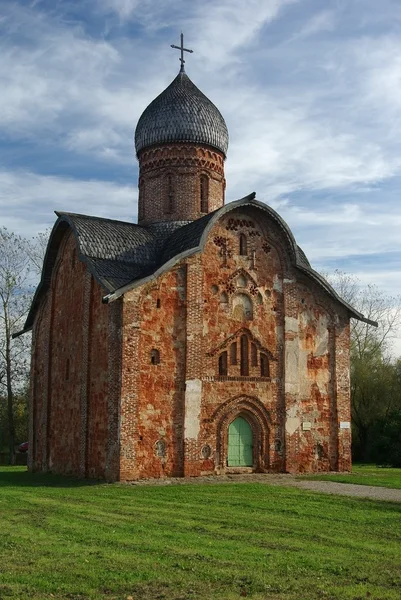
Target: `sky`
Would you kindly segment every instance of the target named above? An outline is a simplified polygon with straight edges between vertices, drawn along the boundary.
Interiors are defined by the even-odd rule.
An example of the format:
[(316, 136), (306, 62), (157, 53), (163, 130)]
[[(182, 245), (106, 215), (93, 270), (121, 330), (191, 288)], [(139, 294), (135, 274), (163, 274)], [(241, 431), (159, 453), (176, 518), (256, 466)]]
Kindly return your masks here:
[(195, 51), (186, 57), (186, 72), (195, 84), (218, 106), (226, 121), (231, 139), (226, 160), (227, 202), (255, 191), (257, 199), (275, 208), (286, 221), (316, 270), (328, 272), (338, 269), (357, 276), (362, 283), (374, 283), (387, 294), (401, 294), (401, 0), (393, 0), (131, 0), (0, 0), (0, 225), (29, 237), (54, 225), (56, 210), (102, 216), (136, 222), (138, 167), (133, 145), (134, 128), (143, 110), (173, 80), (179, 69), (179, 52), (170, 48), (184, 31), (185, 45)]

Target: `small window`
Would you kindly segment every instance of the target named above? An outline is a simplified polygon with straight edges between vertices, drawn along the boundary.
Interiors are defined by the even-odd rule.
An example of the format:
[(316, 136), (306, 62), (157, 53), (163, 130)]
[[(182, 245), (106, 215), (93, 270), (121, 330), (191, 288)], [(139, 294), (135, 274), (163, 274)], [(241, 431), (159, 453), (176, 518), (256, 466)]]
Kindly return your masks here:
[(228, 370), (227, 351), (224, 351), (219, 357), (219, 375), (222, 376), (227, 376)]
[(201, 213), (209, 213), (209, 181), (207, 175), (200, 175), (200, 209)]
[(268, 357), (265, 353), (261, 353), (260, 356), (260, 364), (261, 376), (264, 377), (268, 377), (270, 376), (269, 369), (269, 362)]
[(223, 292), (220, 297), (220, 303), (224, 304), (228, 304), (228, 296), (226, 292)]
[(173, 177), (170, 173), (168, 176), (167, 174), (167, 191), (166, 204), (166, 208), (165, 213), (170, 214), (174, 212), (174, 190)]
[(155, 365), (160, 364), (160, 353), (157, 349), (153, 349), (151, 352), (151, 364)]
[(249, 376), (249, 344), (247, 335), (242, 335), (240, 339), (240, 351), (241, 355), (240, 372), (241, 376)]
[(232, 365), (236, 365), (237, 363), (237, 342), (233, 342), (230, 347), (230, 364)]
[(157, 298), (156, 303), (156, 307), (159, 308), (161, 307), (161, 302), (160, 298)]
[(246, 234), (240, 234), (239, 239), (239, 254), (243, 256), (247, 256), (248, 255), (247, 246), (247, 239), (245, 235)]
[(256, 367), (258, 363), (257, 362), (257, 348), (255, 343), (251, 343), (251, 365), (254, 367)]

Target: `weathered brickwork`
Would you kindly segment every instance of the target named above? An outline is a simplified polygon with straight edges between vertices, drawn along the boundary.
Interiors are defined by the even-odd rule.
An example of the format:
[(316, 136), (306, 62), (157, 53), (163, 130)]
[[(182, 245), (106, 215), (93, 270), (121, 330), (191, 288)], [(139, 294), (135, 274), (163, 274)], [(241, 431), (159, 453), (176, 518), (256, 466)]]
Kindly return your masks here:
[(61, 212), (49, 242), (43, 277), (24, 328), (33, 330), (29, 449), (29, 468), (114, 481), (224, 473), (228, 471), (290, 472), (347, 471), (351, 466), (349, 355), (349, 317), (363, 317), (339, 300), (312, 269), (279, 215), (255, 199), (255, 193), (226, 207), (224, 164), (228, 146), (228, 131), (222, 115), (182, 70), (169, 87), (148, 106), (138, 124), (134, 139), (139, 163), (138, 225)]
[(126, 294), (124, 301), (124, 321), (123, 380), (121, 404), (121, 479), (144, 477), (179, 476), (183, 474), (183, 402), (184, 396), (186, 307), (185, 296), (186, 267), (180, 267), (161, 277), (157, 282)]
[(30, 459), (32, 469), (72, 474), (84, 477), (105, 477), (105, 451), (108, 432), (108, 357), (107, 348), (109, 338), (107, 328), (109, 309), (101, 303), (102, 291), (87, 271), (85, 265), (78, 260), (74, 235), (67, 235), (60, 247), (49, 291), (38, 313), (34, 329), (33, 343), (31, 415), (32, 426)]
[(75, 237), (69, 233), (60, 246), (49, 292), (38, 311), (34, 329), (33, 374), (31, 417), (31, 468), (115, 480), (222, 473), (243, 468), (229, 466), (228, 428), (239, 415), (247, 420), (252, 430), (253, 459), (247, 470), (305, 472), (350, 469), (349, 320), (345, 310), (293, 266), (289, 241), (278, 224), (254, 207), (234, 209), (221, 217), (209, 232), (203, 252), (182, 260), (171, 270), (130, 291), (110, 305), (102, 304), (103, 291), (76, 256)]
[(187, 143), (183, 144), (165, 145), (148, 149), (139, 154), (139, 168), (140, 166), (138, 209), (139, 224), (146, 224), (159, 221), (185, 221), (194, 220), (206, 213), (211, 212), (224, 204), (225, 185), (224, 170), (224, 158), (223, 154), (214, 149)]

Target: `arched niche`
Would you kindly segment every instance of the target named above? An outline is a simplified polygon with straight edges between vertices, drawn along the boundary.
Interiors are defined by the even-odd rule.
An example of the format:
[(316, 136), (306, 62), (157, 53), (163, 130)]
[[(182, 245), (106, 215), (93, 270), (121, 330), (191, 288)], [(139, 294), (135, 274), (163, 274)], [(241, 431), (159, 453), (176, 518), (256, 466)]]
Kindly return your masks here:
[(233, 299), (232, 304), (233, 317), (237, 320), (241, 321), (252, 320), (253, 318), (253, 308), (252, 301), (248, 295), (243, 293), (240, 293), (235, 295)]

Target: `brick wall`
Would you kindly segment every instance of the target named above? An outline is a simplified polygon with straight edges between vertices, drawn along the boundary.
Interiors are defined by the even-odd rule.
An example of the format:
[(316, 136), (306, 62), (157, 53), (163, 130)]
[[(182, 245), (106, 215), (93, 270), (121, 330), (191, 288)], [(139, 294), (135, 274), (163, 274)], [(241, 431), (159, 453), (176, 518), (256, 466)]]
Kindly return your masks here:
[[(144, 150), (139, 154), (139, 179), (138, 222), (143, 225), (154, 222), (163, 221), (179, 221), (194, 220), (209, 212), (223, 206), (225, 189), (224, 166), (224, 157), (222, 153), (212, 148), (188, 143), (184, 144), (164, 145)], [(208, 198), (207, 209), (201, 204), (201, 176), (207, 176), (207, 192)]]
[(31, 405), (31, 469), (102, 478), (106, 476), (106, 449), (109, 436), (109, 407), (108, 403), (109, 375), (108, 330), (109, 308), (101, 303), (102, 289), (93, 279), (77, 256), (75, 237), (68, 232), (60, 246), (49, 290), (40, 307), (35, 320), (34, 329), (32, 370), (33, 378)]
[(134, 479), (144, 477), (178, 476), (183, 474), (183, 446), (182, 433), (185, 357), (186, 304), (185, 299), (185, 267), (180, 267), (160, 277), (155, 284), (146, 285), (125, 295), (124, 302), (122, 390), (121, 395), (121, 479)]

